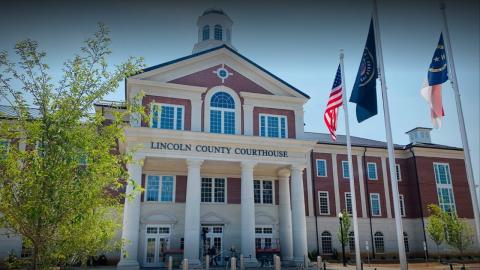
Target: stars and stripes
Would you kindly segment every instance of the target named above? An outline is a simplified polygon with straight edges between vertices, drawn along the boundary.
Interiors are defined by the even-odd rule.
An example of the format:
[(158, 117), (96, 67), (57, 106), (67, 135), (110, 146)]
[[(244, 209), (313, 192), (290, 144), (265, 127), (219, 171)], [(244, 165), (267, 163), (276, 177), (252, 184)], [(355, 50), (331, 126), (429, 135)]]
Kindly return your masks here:
[(324, 120), (327, 127), (331, 135), (332, 140), (336, 140), (337, 119), (337, 115), (338, 109), (342, 104), (342, 79), (340, 66), (339, 64), (336, 74), (332, 89), (330, 95), (324, 115)]

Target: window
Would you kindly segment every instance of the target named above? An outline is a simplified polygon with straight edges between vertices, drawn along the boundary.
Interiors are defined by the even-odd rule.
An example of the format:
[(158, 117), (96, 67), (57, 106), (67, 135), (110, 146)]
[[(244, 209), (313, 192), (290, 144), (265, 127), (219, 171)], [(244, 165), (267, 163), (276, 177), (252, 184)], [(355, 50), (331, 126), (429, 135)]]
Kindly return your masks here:
[(331, 254), (332, 252), (332, 238), (331, 234), (327, 231), (323, 231), (321, 235), (322, 253), (325, 254)]
[(225, 179), (223, 178), (202, 178), (201, 189), (201, 202), (205, 202), (224, 203), (225, 201)]
[(218, 92), (213, 95), (211, 99), (210, 106), (210, 132), (214, 133), (235, 134), (235, 102), (233, 98), (228, 94), (224, 92)]
[(151, 106), (151, 127), (156, 128), (167, 129), (182, 130), (184, 129), (183, 122), (183, 117), (184, 107), (180, 105), (163, 104), (159, 104), (153, 103)]
[(399, 183), (401, 180), (401, 169), (399, 164), (397, 164), (395, 165), (396, 171), (396, 178)]
[(180, 250), (184, 250), (184, 238), (182, 238), (184, 237), (180, 238)]
[(404, 240), (404, 245), (406, 254), (407, 253), (409, 252), (409, 248), (408, 235), (406, 232), (403, 232)]
[(377, 169), (376, 163), (367, 163), (368, 177), (369, 180), (378, 180)]
[(174, 186), (174, 176), (167, 176), (147, 175), (146, 200), (147, 201), (173, 202)]
[(349, 173), (349, 165), (348, 161), (342, 161), (342, 168), (343, 174), (343, 178), (348, 179), (350, 178)]
[(254, 202), (257, 203), (269, 204), (273, 204), (273, 181), (265, 180), (254, 180)]
[(226, 30), (227, 42), (231, 42), (231, 31), (228, 29)]
[(272, 244), (273, 240), (273, 226), (256, 226), (255, 229), (255, 245), (256, 249), (269, 249), (273, 248)]
[(4, 139), (0, 139), (0, 157), (5, 159), (8, 152), (10, 143), (9, 140)]
[(401, 193), (399, 196), (400, 208), (401, 216), (404, 217), (406, 216), (405, 209), (404, 197)]
[(370, 198), (371, 212), (372, 216), (381, 216), (380, 196), (380, 194), (376, 193), (372, 193), (371, 195), (370, 193)]
[(345, 192), (345, 206), (346, 210), (349, 215), (352, 215), (353, 212), (352, 208), (352, 204), (351, 193), (349, 192)]
[(326, 164), (326, 160), (322, 159), (317, 159), (316, 162), (317, 172), (317, 176), (320, 177), (326, 177), (327, 175)]
[(204, 40), (208, 40), (210, 37), (210, 29), (209, 25), (205, 25), (203, 28), (202, 33), (202, 39)]
[(354, 233), (352, 230), (349, 234), (348, 240), (350, 253), (354, 253), (355, 251), (355, 240)]
[(329, 201), (329, 193), (326, 191), (320, 191), (318, 192), (319, 200), (319, 211), (320, 215), (328, 215), (330, 214)]
[(456, 212), (456, 209), (454, 197), (451, 176), (449, 166), (449, 164), (445, 163), (434, 163), (434, 171), (437, 190), (437, 194), (439, 203), (439, 205), (444, 211), (453, 213)]
[(374, 244), (375, 252), (378, 253), (383, 253), (385, 252), (384, 243), (384, 238), (383, 233), (379, 232), (376, 232), (374, 235)]
[(260, 129), (260, 136), (266, 137), (277, 138), (288, 138), (287, 120), (287, 116), (275, 115), (259, 114), (260, 122), (259, 120)]
[(222, 40), (223, 38), (222, 26), (217, 24), (217, 25), (214, 26), (214, 36), (215, 40)]
[(26, 243), (25, 239), (22, 239), (22, 245), (20, 257), (23, 258), (28, 258), (32, 256), (33, 252), (32, 248)]

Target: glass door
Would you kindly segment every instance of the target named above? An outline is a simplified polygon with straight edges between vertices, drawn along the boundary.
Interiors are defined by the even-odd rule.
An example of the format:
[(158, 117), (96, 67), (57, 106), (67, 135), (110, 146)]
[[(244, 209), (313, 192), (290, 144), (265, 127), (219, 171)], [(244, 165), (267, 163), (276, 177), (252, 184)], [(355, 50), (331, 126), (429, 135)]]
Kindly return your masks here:
[(167, 261), (167, 255), (166, 253), (169, 248), (170, 232), (170, 226), (158, 225), (148, 225), (146, 229), (146, 238), (145, 254), (144, 265), (146, 267), (161, 267), (166, 265)]
[(213, 246), (215, 249), (215, 254), (218, 255), (216, 260), (218, 264), (222, 264), (223, 260), (224, 254), (220, 254), (222, 253), (224, 248), (223, 245), (223, 225), (202, 225), (202, 231), (204, 228), (208, 230), (206, 234), (204, 248), (204, 254), (208, 254), (212, 256), (211, 254), (213, 254), (211, 250)]

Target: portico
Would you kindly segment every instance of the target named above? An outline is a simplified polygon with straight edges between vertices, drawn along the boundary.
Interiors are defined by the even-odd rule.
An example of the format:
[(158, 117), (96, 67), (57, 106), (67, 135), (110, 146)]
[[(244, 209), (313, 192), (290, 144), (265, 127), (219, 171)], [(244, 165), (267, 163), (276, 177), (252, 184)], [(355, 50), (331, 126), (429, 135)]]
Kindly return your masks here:
[[(312, 142), (286, 139), (282, 140), (266, 138), (216, 134), (203, 134), (200, 139), (197, 132), (182, 131), (180, 137), (178, 131), (158, 130), (132, 127), (126, 130), (133, 136), (127, 136), (126, 148), (137, 146), (134, 163), (128, 167), (133, 182), (128, 184), (127, 191), (132, 190), (133, 183), (144, 186), (145, 194), (136, 194), (133, 200), (127, 200), (125, 204), (123, 237), (128, 243), (122, 251), (123, 255), (118, 267), (132, 269), (144, 265), (148, 244), (142, 234), (152, 223), (149, 213), (162, 214), (163, 218), (154, 224), (169, 224), (171, 233), (169, 249), (183, 249), (183, 257), (189, 259), (190, 264), (201, 264), (203, 246), (202, 227), (218, 227), (225, 239), (215, 239), (224, 252), (233, 246), (244, 257), (247, 264), (257, 264), (256, 255), (258, 248), (279, 249), (283, 260), (302, 259), (307, 250), (306, 235), (301, 233), (306, 231), (305, 216), (305, 205), (303, 197), (303, 172), (306, 162), (306, 157), (312, 146)], [(144, 195), (150, 196), (149, 182), (152, 175), (174, 175), (175, 189), (186, 189), (185, 198), (174, 198), (173, 204), (149, 202)], [(262, 239), (258, 232), (262, 227), (272, 234), (271, 239)], [(261, 204), (258, 199), (263, 196), (268, 197), (269, 203)], [(182, 176), (186, 176), (186, 187), (182, 186)], [(175, 220), (169, 222), (167, 216), (176, 216)], [(290, 193), (290, 180), (293, 188)], [(202, 147), (208, 151), (201, 151)]]

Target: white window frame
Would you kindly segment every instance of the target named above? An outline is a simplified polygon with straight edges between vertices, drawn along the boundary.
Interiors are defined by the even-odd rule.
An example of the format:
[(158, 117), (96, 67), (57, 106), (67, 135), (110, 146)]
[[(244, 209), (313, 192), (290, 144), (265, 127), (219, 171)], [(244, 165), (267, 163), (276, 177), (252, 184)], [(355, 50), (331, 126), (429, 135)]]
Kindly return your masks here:
[[(327, 191), (318, 191), (318, 203), (319, 209), (318, 207), (319, 213), (319, 215), (330, 215), (330, 207), (329, 196), (329, 192)], [(322, 194), (326, 194), (327, 205), (328, 213), (322, 213), (321, 211), (321, 207), (320, 196), (321, 192)]]
[[(259, 113), (258, 118), (258, 135), (262, 137), (271, 138), (277, 138), (284, 139), (284, 138), (281, 137), (281, 119), (282, 117), (285, 121), (285, 139), (289, 138), (288, 135), (288, 117), (284, 115), (275, 114), (271, 114)], [(268, 129), (268, 123), (267, 118), (269, 117), (277, 117), (278, 119), (278, 137), (269, 137), (268, 134), (269, 134)], [(261, 117), (264, 116), (265, 118), (265, 136), (261, 136)]]
[[(382, 232), (379, 231), (375, 232), (374, 236), (374, 242), (373, 244), (375, 253), (380, 254), (384, 254), (385, 252), (385, 234), (383, 234), (383, 232)], [(382, 241), (383, 249), (383, 251), (378, 251), (376, 243), (378, 241), (375, 241), (378, 237), (379, 238), (381, 237)], [(377, 233), (381, 233), (381, 236), (380, 236), (376, 236), (375, 234), (377, 234)]]
[(397, 182), (401, 182), (402, 180), (401, 172), (401, 168), (400, 164), (396, 164), (395, 167), (396, 169), (395, 173), (396, 171), (396, 178)]
[[(150, 105), (150, 128), (154, 128), (153, 125), (153, 106), (156, 105), (160, 107), (160, 109), (158, 117), (158, 129), (164, 129), (162, 128), (161, 127), (161, 110), (162, 112), (164, 106), (171, 107), (175, 108), (174, 109), (174, 118), (173, 120), (174, 124), (173, 129), (167, 129), (169, 130), (184, 130), (185, 122), (185, 106), (176, 104), (161, 103), (157, 103), (153, 102)], [(177, 123), (178, 119), (177, 108), (182, 108), (182, 119), (181, 128), (177, 129)]]
[[(456, 213), (456, 203), (455, 196), (453, 188), (453, 180), (451, 174), (450, 167), (449, 163), (441, 162), (434, 162), (433, 164), (434, 178), (436, 184), (437, 198), (440, 208), (444, 210), (444, 205), (446, 205), (445, 203), (441, 203), (440, 197), (439, 194), (439, 189), (449, 189), (451, 192), (452, 198), (452, 202), (449, 204), (454, 213)], [(450, 183), (444, 184), (440, 183), (437, 179), (437, 175), (435, 172), (435, 166), (446, 166), (446, 171), (449, 182)]]
[[(260, 181), (260, 202), (254, 204), (270, 205), (274, 205), (276, 204), (275, 197), (275, 182), (274, 180), (266, 179), (254, 179), (254, 181)], [(265, 203), (264, 201), (263, 190), (264, 190), (263, 186), (263, 182), (267, 182), (267, 181), (272, 183), (272, 203)]]
[[(241, 124), (243, 120), (241, 110), (241, 102), (240, 98), (236, 92), (230, 88), (224, 85), (220, 85), (222, 86), (217, 86), (210, 89), (206, 94), (204, 98), (204, 131), (211, 133), (210, 126), (211, 128), (210, 121), (210, 112), (213, 108), (213, 110), (221, 109), (223, 108), (211, 107), (210, 105), (212, 96), (219, 92), (224, 92), (230, 95), (234, 99), (235, 105), (235, 109), (232, 110), (235, 112), (235, 129), (234, 134), (240, 135), (241, 131)], [(223, 117), (223, 113), (222, 116), (222, 133), (224, 128)]]
[[(176, 175), (166, 175), (150, 174), (146, 174), (145, 177), (145, 185), (144, 198), (144, 202), (151, 203), (167, 203), (165, 204), (171, 203), (175, 203), (176, 183)], [(162, 201), (161, 198), (162, 189), (163, 177), (166, 176), (173, 177), (172, 201)], [(151, 176), (158, 176), (159, 178), (158, 198), (158, 200), (156, 201), (152, 201), (148, 200), (148, 177)]]
[(400, 208), (401, 215), (402, 217), (406, 217), (406, 212), (405, 205), (404, 196), (403, 194), (399, 194), (399, 198)]
[(350, 173), (349, 170), (348, 165), (349, 167), (349, 162), (344, 160), (342, 162), (341, 160), (342, 176), (343, 178), (349, 180), (350, 178), (345, 175), (345, 169), (344, 167), (346, 164), (347, 168), (347, 172)]
[[(380, 195), (379, 193), (370, 193), (369, 198), (370, 196), (370, 208), (371, 212), (370, 210), (372, 216), (374, 217), (378, 217), (382, 216), (381, 200)], [(373, 209), (372, 198), (374, 196), (378, 196), (379, 213), (378, 215), (373, 213)]]
[[(353, 215), (353, 203), (351, 195), (351, 192), (345, 192), (344, 195), (345, 209), (348, 215), (351, 216)], [(350, 202), (350, 207), (351, 211), (348, 211), (348, 197), (351, 197), (349, 198)], [(351, 196), (348, 196), (349, 195)]]
[[(326, 159), (316, 159), (316, 171), (317, 177), (326, 177), (328, 176), (327, 167), (327, 163)], [(325, 175), (319, 175), (319, 170), (318, 163), (319, 161), (323, 162), (325, 167)]]
[[(367, 162), (367, 176), (368, 180), (378, 180), (378, 171), (377, 164), (374, 162)], [(369, 165), (374, 165), (375, 167), (375, 178), (370, 178), (369, 167)]]
[[(203, 202), (201, 201), (202, 204), (227, 204), (228, 199), (227, 194), (228, 189), (227, 185), (228, 181), (227, 182), (228, 178), (223, 176), (201, 176), (200, 179), (201, 182), (203, 178), (208, 178), (212, 179), (211, 196), (211, 200), (207, 202)], [(215, 202), (215, 196), (214, 192), (215, 188), (215, 178), (220, 179), (224, 179), (224, 202)], [(200, 186), (200, 192), (201, 194), (202, 190), (202, 186)], [(200, 194), (200, 198), (202, 195)], [(203, 182), (199, 183), (202, 184), (202, 183)]]
[[(277, 245), (274, 241), (275, 237), (274, 236), (274, 226), (272, 225), (255, 225), (255, 239), (260, 238), (261, 240), (261, 245), (260, 243), (261, 249), (265, 249), (265, 238), (270, 238), (271, 243), (271, 247), (269, 248), (276, 248), (277, 246)], [(264, 233), (264, 228), (271, 229), (272, 233)], [(261, 228), (262, 232), (263, 233), (257, 233), (256, 230), (257, 228)]]
[[(167, 242), (166, 240), (167, 246), (167, 250), (170, 248), (172, 236), (172, 226), (167, 224), (147, 224), (145, 227), (145, 240), (144, 246), (145, 246), (143, 259), (144, 263), (145, 264), (150, 266), (152, 265), (156, 265), (161, 262), (161, 258), (159, 256), (158, 252), (160, 248), (159, 245), (160, 243), (159, 238), (167, 238)], [(155, 246), (154, 248), (155, 252), (154, 257), (154, 261), (152, 262), (147, 262), (148, 243), (147, 239), (150, 238), (155, 238)], [(148, 228), (157, 228), (157, 233), (148, 233)], [(169, 233), (160, 233), (160, 228), (169, 228)]]

